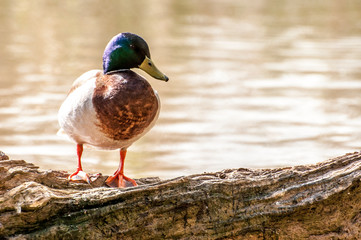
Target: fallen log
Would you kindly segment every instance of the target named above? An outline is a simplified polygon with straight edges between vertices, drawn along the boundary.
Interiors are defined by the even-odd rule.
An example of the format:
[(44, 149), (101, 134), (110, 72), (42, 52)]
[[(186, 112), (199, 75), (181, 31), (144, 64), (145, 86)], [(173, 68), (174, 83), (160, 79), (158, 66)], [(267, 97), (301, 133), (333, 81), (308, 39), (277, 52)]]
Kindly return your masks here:
[(198, 174), (167, 180), (156, 178), (137, 179), (139, 186), (122, 189), (107, 188), (104, 184), (106, 176), (101, 176), (91, 185), (80, 183), (69, 183), (66, 178), (69, 173), (50, 170), (44, 171), (33, 165), (22, 160), (11, 160), (4, 154), (0, 154), (0, 238), (19, 239), (341, 239), (361, 239), (361, 154), (357, 152), (312, 165), (271, 169), (230, 169), (219, 172)]

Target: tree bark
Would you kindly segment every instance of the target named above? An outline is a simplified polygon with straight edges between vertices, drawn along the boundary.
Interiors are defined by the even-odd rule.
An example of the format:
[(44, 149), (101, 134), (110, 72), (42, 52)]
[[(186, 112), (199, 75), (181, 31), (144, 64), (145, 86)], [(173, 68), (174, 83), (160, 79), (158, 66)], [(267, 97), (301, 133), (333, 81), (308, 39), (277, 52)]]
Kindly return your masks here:
[(101, 176), (90, 185), (81, 183), (69, 183), (67, 179), (68, 173), (60, 171), (44, 171), (33, 165), (22, 160), (9, 160), (5, 154), (0, 154), (0, 238), (19, 239), (341, 239), (361, 239), (361, 154), (357, 152), (312, 165), (270, 169), (230, 169), (219, 172), (192, 175), (168, 180), (161, 180), (157, 178), (137, 179), (139, 186), (119, 189), (105, 187), (104, 182), (107, 176)]

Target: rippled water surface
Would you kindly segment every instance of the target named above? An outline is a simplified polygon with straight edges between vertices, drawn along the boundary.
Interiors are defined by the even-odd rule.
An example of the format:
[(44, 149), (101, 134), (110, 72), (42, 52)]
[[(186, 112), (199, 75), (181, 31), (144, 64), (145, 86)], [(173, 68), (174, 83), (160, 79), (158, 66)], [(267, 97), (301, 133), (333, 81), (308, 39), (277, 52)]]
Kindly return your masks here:
[[(51, 1), (1, 0), (0, 8), (0, 149), (15, 159), (25, 159), (45, 168), (73, 171), (76, 167), (76, 146), (57, 136), (57, 111), (73, 81), (86, 70), (102, 68), (101, 57), (105, 46), (112, 36), (120, 32), (128, 31), (136, 33), (145, 38), (150, 46), (152, 57), (159, 68), (170, 77), (170, 82), (166, 83), (155, 80), (140, 71), (159, 93), (162, 103), (162, 110), (157, 124), (147, 135), (130, 147), (126, 162), (126, 174), (132, 177), (160, 176), (164, 178), (229, 168), (250, 167), (263, 168), (295, 165), (318, 162), (347, 152), (360, 150), (361, 144), (361, 1), (326, 1), (280, 0), (232, 1), (228, 0), (210, 1), (175, 0), (141, 1)], [(86, 150), (83, 159), (84, 171), (111, 174), (118, 166), (118, 152)]]

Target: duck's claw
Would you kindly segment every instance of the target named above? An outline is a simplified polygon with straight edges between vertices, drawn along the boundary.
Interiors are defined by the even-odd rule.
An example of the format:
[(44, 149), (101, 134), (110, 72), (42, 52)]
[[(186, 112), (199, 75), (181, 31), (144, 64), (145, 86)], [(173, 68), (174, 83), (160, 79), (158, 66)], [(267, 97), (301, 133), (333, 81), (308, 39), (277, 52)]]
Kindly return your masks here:
[(97, 174), (92, 174), (88, 175), (90, 180), (90, 182), (94, 182), (95, 181), (100, 177), (103, 175), (100, 173), (95, 173)]
[(70, 175), (69, 174), (68, 180), (71, 181), (84, 181), (88, 183), (89, 185), (91, 182), (88, 174), (81, 170), (77, 170), (77, 171)]

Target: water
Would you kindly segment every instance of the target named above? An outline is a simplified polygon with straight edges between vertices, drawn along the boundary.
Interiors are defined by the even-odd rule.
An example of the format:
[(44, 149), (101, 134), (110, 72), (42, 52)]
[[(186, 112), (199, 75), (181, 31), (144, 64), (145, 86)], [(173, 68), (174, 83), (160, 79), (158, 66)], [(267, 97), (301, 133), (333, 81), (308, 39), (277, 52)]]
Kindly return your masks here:
[[(57, 136), (57, 111), (73, 81), (86, 70), (101, 68), (101, 58), (105, 45), (114, 34), (126, 31), (137, 33), (147, 40), (154, 62), (171, 80), (167, 83), (157, 81), (140, 71), (159, 93), (162, 103), (162, 110), (157, 124), (149, 133), (130, 148), (126, 161), (126, 174), (133, 177), (159, 176), (163, 178), (241, 167), (264, 168), (314, 163), (349, 152), (360, 150), (361, 143), (361, 1), (304, 1), (300, 0), (248, 1), (221, 0), (217, 1), (166, 0), (150, 1), (51, 1), (1, 0), (0, 8), (0, 149), (14, 159), (25, 159), (45, 169), (74, 171), (76, 167), (76, 146)], [(85, 150), (83, 161), (84, 171), (112, 174), (118, 166), (119, 152)]]

